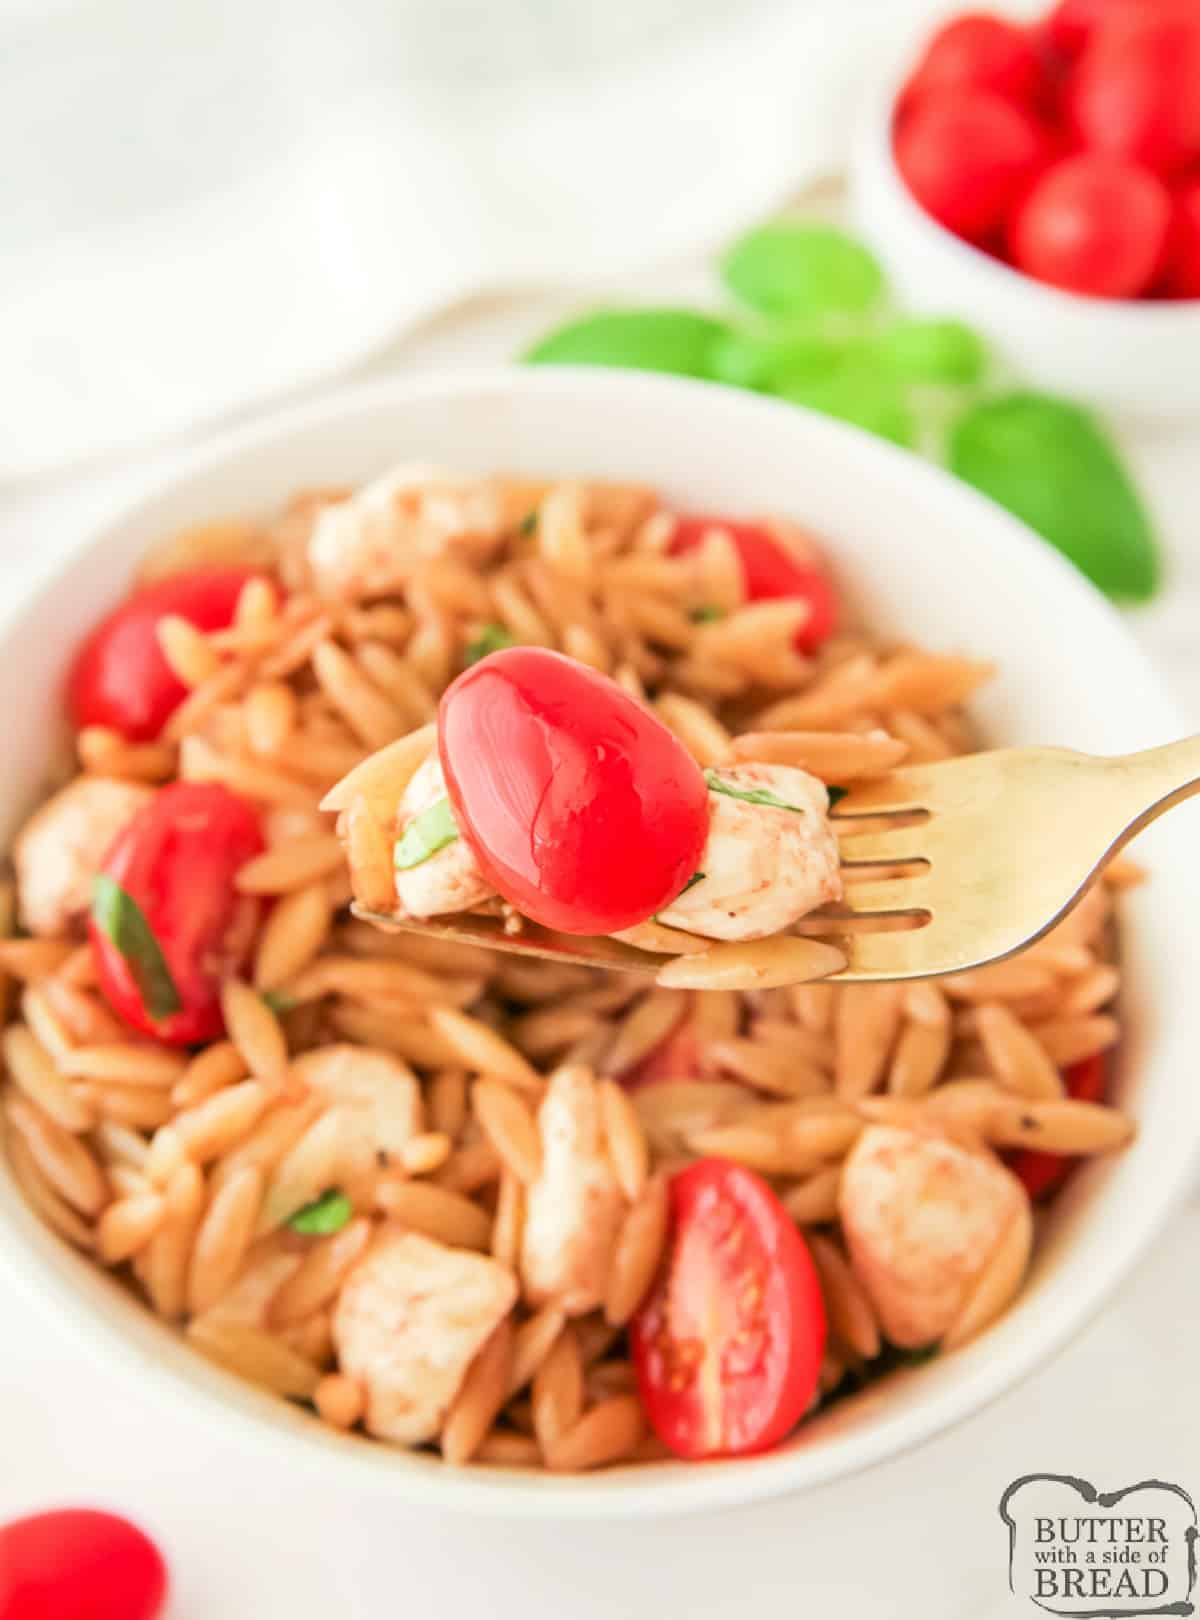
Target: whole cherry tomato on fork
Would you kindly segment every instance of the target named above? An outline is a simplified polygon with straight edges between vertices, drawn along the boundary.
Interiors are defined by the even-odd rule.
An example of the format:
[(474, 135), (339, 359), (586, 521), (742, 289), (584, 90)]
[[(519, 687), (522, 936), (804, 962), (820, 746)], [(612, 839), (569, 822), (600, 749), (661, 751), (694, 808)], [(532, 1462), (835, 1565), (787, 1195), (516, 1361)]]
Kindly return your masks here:
[(89, 928), (101, 990), (118, 1015), (133, 1027), (172, 1044), (187, 1045), (221, 1034), (220, 986), (223, 976), (237, 972), (247, 959), (261, 903), (238, 894), (233, 884), (237, 870), (264, 847), (258, 817), (253, 807), (221, 785), (180, 782), (165, 787), (125, 826), (107, 855), (95, 883)]
[(670, 730), (607, 677), (562, 655), (534, 647), (513, 647), (487, 656), (459, 676), (441, 697), (438, 720), (439, 754), (455, 821), (490, 884), (526, 916), (548, 927), (573, 934), (607, 935), (644, 921), (681, 893), (698, 869), (709, 826), (708, 788), (700, 770)]
[(156, 738), (170, 715), (188, 693), (168, 664), (157, 639), (158, 624), (167, 616), (179, 616), (203, 631), (214, 631), (231, 626), (242, 589), (249, 580), (265, 576), (244, 567), (223, 566), (195, 570), (172, 576), (136, 590), (94, 628), (76, 657), (68, 682), (69, 707), (75, 727), (102, 726), (115, 730), (132, 742)]

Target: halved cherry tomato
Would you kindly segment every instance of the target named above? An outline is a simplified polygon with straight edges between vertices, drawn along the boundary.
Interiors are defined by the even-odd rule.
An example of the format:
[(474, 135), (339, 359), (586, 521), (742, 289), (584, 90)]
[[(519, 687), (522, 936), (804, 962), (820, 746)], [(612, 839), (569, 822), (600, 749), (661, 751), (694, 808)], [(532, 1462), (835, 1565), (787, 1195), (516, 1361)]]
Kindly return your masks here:
[(96, 1510), (66, 1509), (26, 1516), (0, 1528), (0, 1620), (154, 1620), (161, 1612), (167, 1588), (167, 1569), (160, 1551), (138, 1527), (120, 1516)]
[(670, 1185), (672, 1233), (664, 1271), (630, 1326), (632, 1350), (641, 1401), (658, 1436), (678, 1455), (689, 1459), (764, 1451), (784, 1437), (805, 1413), (816, 1390), (827, 1326), (819, 1283), (805, 1241), (764, 1179), (741, 1166), (706, 1158), (675, 1174)]
[(1175, 172), (1200, 156), (1200, 14), (1194, 6), (1149, 6), (1114, 13), (1094, 34), (1076, 70), (1067, 94), (1068, 119), (1086, 146), (1137, 161), (1162, 174)]
[(895, 131), (894, 146), (897, 169), (920, 206), (948, 229), (967, 240), (979, 242), (1000, 228), (1020, 189), (1045, 158), (1049, 147), (1046, 138), (1031, 115), (994, 92), (973, 89), (935, 92), (920, 100)]
[(438, 718), (439, 754), (459, 833), (469, 841), (486, 877), (521, 913), (551, 928), (576, 934), (607, 934), (644, 921), (680, 893), (697, 870), (709, 823), (708, 792), (699, 768), (670, 731), (606, 676), (559, 654), (530, 646), (496, 651), (461, 674), (442, 695)]
[[(1022, 1150), (1009, 1157), (1009, 1166), (1022, 1182), (1032, 1200), (1043, 1200), (1059, 1189), (1079, 1161), (1073, 1157), (1032, 1150)], [(1098, 1102), (1103, 1100), (1106, 1087), (1106, 1062), (1104, 1054), (1097, 1054), (1070, 1067), (1065, 1071), (1064, 1080), (1068, 1096), (1076, 1100)]]
[(257, 573), (243, 567), (213, 567), (178, 574), (136, 591), (95, 627), (78, 653), (69, 678), (68, 702), (75, 727), (108, 726), (133, 742), (156, 738), (170, 715), (188, 693), (169, 667), (157, 640), (157, 625), (166, 615), (180, 616), (205, 632), (230, 626), (241, 589)]
[(1029, 29), (987, 12), (970, 12), (954, 18), (934, 34), (909, 81), (905, 95), (914, 102), (922, 96), (936, 90), (976, 88), (991, 91), (1022, 104), (1033, 104), (1040, 88), (1041, 66), (1034, 36)]
[(129, 1024), (171, 1044), (184, 1045), (217, 1037), (223, 1026), (218, 994), (222, 977), (237, 971), (247, 958), (261, 903), (237, 894), (232, 880), (239, 867), (264, 848), (258, 817), (251, 805), (218, 784), (175, 783), (160, 790), (121, 832), (104, 861), (96, 885), (89, 927), (100, 987), (113, 1009)]
[(1139, 164), (1103, 153), (1091, 152), (1065, 159), (1044, 172), (1015, 213), (1008, 229), (1013, 259), (1018, 267), (1040, 280), (1063, 289), (1094, 297), (1131, 298), (1146, 290), (1162, 262), (1171, 212), (1170, 196), (1159, 178)]
[(713, 528), (718, 527), (730, 535), (742, 566), (747, 601), (800, 598), (809, 604), (810, 616), (795, 637), (798, 651), (814, 653), (836, 628), (839, 602), (830, 578), (823, 569), (797, 562), (770, 534), (756, 524), (698, 515), (680, 517), (671, 546), (671, 554), (682, 555), (698, 547)]
[(1161, 288), (1166, 296), (1176, 298), (1200, 298), (1200, 178), (1185, 183), (1175, 194), (1171, 224), (1168, 233), (1164, 272)]

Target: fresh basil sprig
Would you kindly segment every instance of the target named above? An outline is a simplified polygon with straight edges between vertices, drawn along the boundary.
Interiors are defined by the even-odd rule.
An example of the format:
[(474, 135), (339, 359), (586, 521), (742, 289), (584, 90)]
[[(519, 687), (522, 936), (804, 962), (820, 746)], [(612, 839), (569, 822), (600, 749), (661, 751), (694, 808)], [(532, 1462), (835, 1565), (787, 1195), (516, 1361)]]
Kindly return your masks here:
[(93, 881), (91, 915), (97, 927), (112, 943), (125, 961), (137, 987), (147, 1014), (153, 1020), (165, 1019), (181, 1009), (182, 1001), (163, 952), (140, 906), (115, 880), (105, 874), (98, 874)]

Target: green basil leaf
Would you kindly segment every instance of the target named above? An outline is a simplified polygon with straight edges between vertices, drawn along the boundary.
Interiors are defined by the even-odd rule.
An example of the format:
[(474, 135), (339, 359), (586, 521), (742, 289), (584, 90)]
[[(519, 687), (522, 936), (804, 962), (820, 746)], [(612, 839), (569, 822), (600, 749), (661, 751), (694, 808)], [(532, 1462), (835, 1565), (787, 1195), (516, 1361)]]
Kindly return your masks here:
[(917, 436), (916, 422), (904, 393), (892, 379), (864, 369), (852, 368), (828, 378), (786, 383), (777, 390), (782, 397), (870, 432), (904, 448), (914, 448)]
[(492, 653), (514, 645), (514, 638), (504, 626), (499, 624), (489, 624), (467, 645), (464, 655), (464, 663), (468, 668)]
[(164, 1019), (179, 1011), (182, 1003), (164, 954), (143, 912), (134, 899), (109, 876), (99, 873), (93, 881), (91, 915), (98, 928), (114, 945), (125, 961), (137, 987), (147, 1014), (153, 1020)]
[(526, 537), (530, 536), (536, 532), (539, 518), (538, 510), (535, 508), (528, 512), (518, 524), (517, 531), (520, 536)]
[(399, 870), (406, 870), (420, 864), (459, 837), (448, 797), (438, 800), (410, 821), (394, 849), (394, 865)]
[(792, 220), (776, 220), (750, 231), (728, 249), (720, 265), (725, 285), (746, 304), (767, 314), (782, 316), (823, 314), (829, 312), (866, 313), (879, 302), (884, 292), (884, 277), (876, 260), (861, 243), (831, 226)]
[(277, 1015), (283, 1014), (293, 1009), (298, 1003), (296, 998), (281, 990), (269, 990), (261, 993), (261, 1000)]
[(710, 790), (745, 802), (767, 806), (801, 814), (805, 813), (804, 808), (786, 802), (765, 790), (746, 790), (738, 789), (722, 781), (715, 770), (705, 770), (705, 779)]
[(835, 785), (828, 785), (827, 790), (829, 805), (831, 810), (843, 799), (847, 796), (849, 789)]
[(690, 621), (697, 623), (707, 623), (719, 621), (724, 615), (720, 608), (710, 604), (705, 604), (692, 609), (689, 614)]
[(970, 406), (952, 428), (948, 450), (949, 465), (957, 475), (1016, 515), (1063, 553), (1102, 591), (1117, 599), (1144, 601), (1153, 596), (1161, 581), (1161, 560), (1149, 520), (1137, 491), (1113, 446), (1093, 417), (1072, 403), (1024, 390)]
[(335, 1188), (326, 1190), (315, 1200), (296, 1211), (287, 1221), (287, 1225), (294, 1230), (305, 1235), (329, 1235), (339, 1231), (352, 1219), (353, 1208), (349, 1198), (341, 1191)]
[(724, 322), (698, 312), (680, 309), (652, 309), (599, 311), (551, 332), (524, 355), (527, 364), (574, 364), (629, 368), (704, 378), (710, 377), (714, 344), (729, 331)]
[(851, 343), (809, 329), (796, 331), (735, 332), (718, 341), (713, 349), (712, 370), (714, 378), (729, 385), (760, 391), (772, 391), (788, 379), (802, 380), (830, 375), (844, 362), (853, 347)]
[(964, 323), (949, 319), (898, 318), (872, 343), (872, 355), (880, 367), (902, 382), (969, 385), (980, 381), (988, 365), (988, 352), (982, 338)]

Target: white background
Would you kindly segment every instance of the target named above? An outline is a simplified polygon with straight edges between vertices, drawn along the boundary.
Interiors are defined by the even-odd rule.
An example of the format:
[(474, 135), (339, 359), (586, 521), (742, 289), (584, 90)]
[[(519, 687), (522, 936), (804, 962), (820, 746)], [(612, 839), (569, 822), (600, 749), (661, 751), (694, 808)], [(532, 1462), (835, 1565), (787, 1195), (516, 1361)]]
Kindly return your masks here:
[[(1128, 1290), (1052, 1365), (983, 1414), (913, 1454), (822, 1491), (752, 1508), (678, 1521), (583, 1526), (460, 1519), (414, 1511), (379, 1496), (356, 1498), (295, 1477), (205, 1419), (142, 1399), (135, 1381), (89, 1359), (0, 1275), (0, 1517), (58, 1501), (91, 1501), (119, 1506), (151, 1527), (169, 1554), (176, 1582), (169, 1620), (329, 1620), (329, 1616), (548, 1620), (678, 1616), (745, 1617), (758, 1605), (767, 1613), (972, 1620), (1033, 1612), (1006, 1593), (1007, 1538), (996, 1504), (1012, 1478), (1035, 1469), (1084, 1475), (1106, 1490), (1152, 1475), (1200, 1489), (1200, 1406), (1196, 1399), (1198, 1207), (1181, 1212)], [(1125, 439), (1171, 550), (1172, 581), (1163, 601), (1133, 622), (1200, 724), (1200, 661), (1195, 631), (1200, 605), (1200, 539), (1194, 532), (1197, 435)], [(102, 512), (171, 458), (164, 454), (98, 473), (0, 493), (0, 585), (19, 592)], [(505, 359), (562, 311), (558, 300), (530, 299), (472, 303), (398, 346), (372, 368), (443, 368)], [(699, 273), (626, 288), (646, 299), (697, 290)]]

